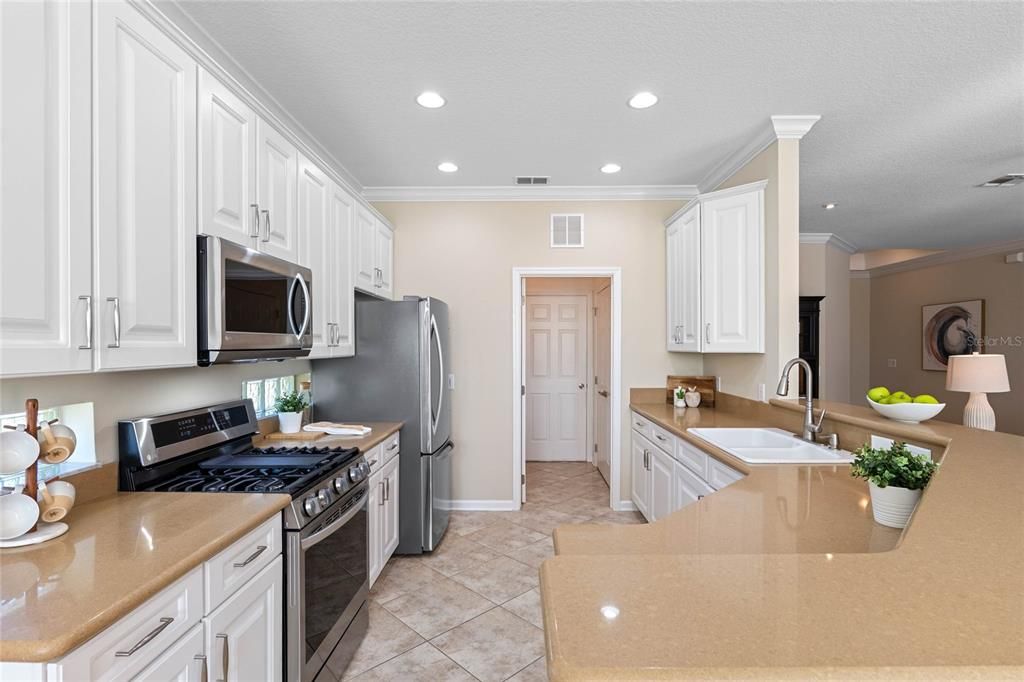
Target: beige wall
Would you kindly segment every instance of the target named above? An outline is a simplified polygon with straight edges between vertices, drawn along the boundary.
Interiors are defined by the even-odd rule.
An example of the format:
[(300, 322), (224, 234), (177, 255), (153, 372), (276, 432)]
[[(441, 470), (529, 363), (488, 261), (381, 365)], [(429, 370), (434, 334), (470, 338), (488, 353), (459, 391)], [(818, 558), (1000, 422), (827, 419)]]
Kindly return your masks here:
[[(996, 342), (1001, 337), (1011, 337), (1011, 343), (999, 343), (986, 347), (986, 352), (1005, 355), (1012, 392), (990, 395), (989, 400), (996, 413), (997, 430), (1024, 435), (1024, 345), (1024, 264), (1005, 264), (1002, 253), (872, 278), (870, 282), (871, 315), (870, 384), (906, 391), (911, 394), (930, 393), (948, 405), (937, 419), (959, 423), (968, 394), (949, 392), (944, 390), (945, 372), (922, 371), (922, 305), (976, 299), (985, 299), (984, 336)], [(886, 362), (895, 358), (898, 367), (889, 368)]]
[[(456, 374), (456, 389), (453, 394), (453, 439), (458, 446), (454, 462), (454, 497), (458, 500), (512, 500), (512, 271), (513, 267), (606, 266), (622, 268), (622, 436), (620, 461), (623, 499), (628, 499), (628, 393), (630, 387), (663, 385), (669, 373), (700, 373), (701, 356), (666, 352), (665, 275), (665, 237), (663, 221), (682, 205), (674, 201), (609, 201), (605, 202), (453, 202), (380, 203), (375, 206), (396, 226), (395, 279), (398, 295), (427, 294), (446, 300), (451, 310), (452, 371)], [(583, 213), (585, 217), (585, 249), (553, 249), (549, 247), (549, 217), (551, 213)]]
[[(764, 354), (708, 354), (704, 356), (704, 373), (721, 377), (721, 389), (726, 392), (757, 400), (759, 384), (765, 386), (766, 398), (772, 398), (782, 369), (788, 360), (798, 355), (799, 260), (799, 140), (782, 139), (767, 148), (716, 189), (723, 189), (761, 180), (768, 180), (765, 195), (765, 283), (766, 298)], [(791, 394), (795, 395), (799, 382), (791, 382)]]
[(819, 395), (822, 399), (846, 402), (850, 399), (851, 346), (850, 331), (850, 297), (849, 254), (833, 246), (824, 244), (800, 244), (799, 291), (800, 296), (825, 296), (821, 303), (819, 353)]
[(861, 405), (867, 392), (871, 387), (870, 379), (871, 339), (871, 280), (865, 277), (851, 277), (849, 282), (850, 292), (850, 395), (849, 402)]
[(867, 270), (888, 265), (907, 261), (942, 252), (942, 250), (926, 249), (883, 249), (852, 254), (850, 258), (850, 269), (855, 270)]
[(25, 399), (32, 397), (39, 399), (41, 408), (89, 402), (93, 403), (97, 461), (116, 462), (118, 453), (117, 420), (166, 413), (241, 398), (241, 382), (248, 379), (276, 377), (310, 372), (310, 363), (304, 359), (280, 363), (274, 362), (144, 371), (115, 372), (3, 380), (0, 384), (0, 410), (5, 414), (23, 411)]

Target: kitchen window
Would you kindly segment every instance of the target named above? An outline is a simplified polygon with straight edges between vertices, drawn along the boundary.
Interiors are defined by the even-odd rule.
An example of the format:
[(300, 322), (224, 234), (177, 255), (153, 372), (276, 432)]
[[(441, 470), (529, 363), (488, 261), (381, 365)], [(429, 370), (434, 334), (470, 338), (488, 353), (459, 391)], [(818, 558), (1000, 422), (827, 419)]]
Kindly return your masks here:
[(242, 398), (251, 398), (258, 418), (269, 417), (278, 414), (274, 404), (280, 395), (294, 392), (296, 384), (296, 376), (291, 375), (279, 377), (242, 381)]
[[(40, 480), (46, 480), (59, 476), (63, 476), (97, 466), (96, 460), (93, 409), (93, 403), (82, 403), (42, 409), (39, 412), (39, 422), (56, 420), (74, 430), (76, 435), (76, 447), (70, 458), (59, 464), (48, 464), (41, 461), (38, 468)], [(0, 427), (15, 427), (26, 424), (24, 411), (0, 415)], [(24, 484), (24, 473), (18, 473), (0, 479), (0, 486), (11, 487)]]

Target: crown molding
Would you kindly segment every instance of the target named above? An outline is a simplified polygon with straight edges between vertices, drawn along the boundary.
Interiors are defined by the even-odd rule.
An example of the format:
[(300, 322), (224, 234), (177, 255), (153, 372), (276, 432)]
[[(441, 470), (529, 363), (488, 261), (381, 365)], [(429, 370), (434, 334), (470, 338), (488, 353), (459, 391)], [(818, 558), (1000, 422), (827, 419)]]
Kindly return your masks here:
[(851, 270), (849, 274), (851, 279), (871, 279), (870, 272), (866, 270)]
[(857, 247), (833, 233), (800, 233), (799, 240), (801, 244), (813, 244), (830, 246), (850, 254), (854, 253), (858, 251)]
[(988, 256), (1024, 250), (1024, 240), (1013, 240), (1013, 241), (949, 250), (918, 258), (882, 266), (867, 270), (851, 271), (851, 277), (856, 273), (865, 273), (857, 276), (875, 278), (920, 269)]
[(698, 193), (695, 185), (654, 185), (650, 186), (630, 185), (626, 186), (471, 186), (436, 187), (432, 186), (388, 187), (365, 187), (362, 193), (364, 199), (371, 202), (421, 202), (466, 201), (611, 201), (634, 200), (683, 200), (695, 198)]
[(707, 193), (702, 193), (693, 197), (688, 201), (679, 209), (665, 220), (664, 223), (667, 227), (689, 211), (695, 203), (711, 199), (717, 199), (757, 191), (763, 191), (768, 184), (768, 180), (761, 180), (753, 182)]
[(712, 191), (772, 144), (780, 139), (801, 139), (821, 117), (817, 115), (802, 115), (800, 116), (771, 116), (769, 122), (751, 139), (743, 146), (724, 158), (708, 172), (698, 185), (702, 192)]

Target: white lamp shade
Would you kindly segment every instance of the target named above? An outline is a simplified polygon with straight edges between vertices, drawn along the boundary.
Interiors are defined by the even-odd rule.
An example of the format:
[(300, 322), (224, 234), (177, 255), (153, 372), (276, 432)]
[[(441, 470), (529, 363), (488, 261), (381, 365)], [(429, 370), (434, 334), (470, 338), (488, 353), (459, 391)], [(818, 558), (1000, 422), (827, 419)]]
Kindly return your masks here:
[(983, 354), (976, 353), (969, 355), (953, 355), (948, 358), (946, 382), (946, 389), (952, 391), (978, 393), (1008, 392), (1010, 390), (1004, 355), (994, 354)]

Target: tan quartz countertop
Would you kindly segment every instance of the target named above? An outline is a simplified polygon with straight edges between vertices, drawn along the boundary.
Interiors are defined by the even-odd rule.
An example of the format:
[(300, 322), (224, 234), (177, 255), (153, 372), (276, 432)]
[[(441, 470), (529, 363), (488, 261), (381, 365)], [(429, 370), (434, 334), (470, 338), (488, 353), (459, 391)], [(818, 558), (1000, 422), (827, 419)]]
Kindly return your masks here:
[(65, 535), (41, 545), (0, 550), (0, 661), (55, 661), (106, 628), (160, 591), (289, 505), (290, 495), (276, 494), (134, 492), (114, 494), (74, 508), (66, 518), (70, 528)]
[(852, 449), (870, 432), (928, 445), (942, 464), (923, 497), (909, 527), (901, 533), (872, 523), (866, 484), (848, 478), (848, 467), (748, 466), (690, 436), (684, 429), (696, 426), (776, 426), (793, 431), (801, 421), (800, 405), (782, 400), (767, 405), (725, 400), (718, 408), (680, 411), (659, 403), (635, 403), (630, 407), (745, 473), (747, 477), (651, 525), (617, 527), (563, 526), (555, 531), (557, 556), (541, 565), (541, 587), (549, 674), (553, 680), (614, 679), (1024, 679), (1024, 438), (937, 422), (910, 426), (884, 420), (866, 407), (825, 403), (832, 417), (825, 424), (840, 431), (843, 448)]

